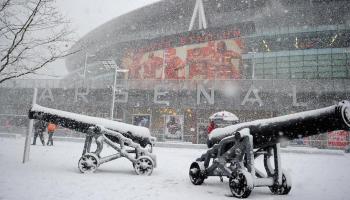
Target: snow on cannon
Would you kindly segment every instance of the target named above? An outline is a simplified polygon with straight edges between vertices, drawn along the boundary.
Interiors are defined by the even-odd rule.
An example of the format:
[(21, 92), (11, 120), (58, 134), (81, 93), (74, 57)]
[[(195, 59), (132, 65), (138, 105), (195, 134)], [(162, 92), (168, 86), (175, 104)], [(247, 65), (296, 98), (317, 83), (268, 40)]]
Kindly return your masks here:
[[(122, 157), (126, 158), (132, 162), (136, 173), (139, 175), (150, 175), (156, 166), (156, 156), (152, 152), (155, 140), (155, 138), (151, 136), (148, 128), (137, 126), (115, 121), (68, 112), (44, 107), (35, 104), (29, 111), (29, 118), (32, 119), (42, 120), (48, 122), (52, 122), (66, 128), (80, 132), (85, 133), (86, 137), (82, 155), (78, 163), (78, 168), (82, 173), (89, 172), (93, 172), (102, 164)], [(103, 144), (105, 143), (117, 151), (115, 154), (104, 157), (100, 155), (103, 149)], [(96, 147), (95, 151), (91, 153), (91, 146), (93, 139), (95, 139)]]
[[(273, 194), (284, 195), (288, 194), (291, 189), (291, 180), (286, 171), (282, 170), (282, 165), (280, 155), (280, 141), (290, 140), (318, 134), (336, 130), (350, 130), (350, 105), (348, 101), (343, 101), (336, 105), (315, 110), (308, 111), (277, 117), (235, 124), (222, 128), (214, 129), (209, 136), (208, 141), (209, 150), (191, 164), (189, 171), (189, 175), (191, 182), (195, 185), (201, 185), (208, 176), (219, 176), (222, 182), (222, 177), (229, 177), (229, 185), (232, 195), (239, 198), (247, 198), (250, 194), (254, 187), (258, 187), (267, 186)], [(263, 165), (266, 172), (261, 171), (255, 167), (255, 160), (263, 154)]]

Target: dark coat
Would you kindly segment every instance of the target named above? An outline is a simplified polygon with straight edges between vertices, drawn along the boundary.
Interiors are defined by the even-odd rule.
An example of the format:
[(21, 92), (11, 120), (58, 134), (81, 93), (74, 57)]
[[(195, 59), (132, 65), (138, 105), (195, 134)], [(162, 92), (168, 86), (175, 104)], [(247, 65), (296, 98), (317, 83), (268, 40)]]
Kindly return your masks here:
[(41, 132), (45, 131), (46, 127), (47, 127), (47, 123), (45, 121), (39, 120), (35, 122), (34, 125), (34, 130), (37, 131), (41, 131)]

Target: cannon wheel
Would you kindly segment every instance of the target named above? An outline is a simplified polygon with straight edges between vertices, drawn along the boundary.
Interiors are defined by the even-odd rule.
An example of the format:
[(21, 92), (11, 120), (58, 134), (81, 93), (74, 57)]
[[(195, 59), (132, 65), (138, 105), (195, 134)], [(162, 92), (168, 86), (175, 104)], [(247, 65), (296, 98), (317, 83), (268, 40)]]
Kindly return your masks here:
[(143, 175), (148, 176), (152, 174), (154, 166), (154, 164), (152, 160), (149, 156), (140, 156), (133, 165), (136, 173), (139, 175)]
[(247, 198), (250, 194), (253, 189), (253, 181), (250, 173), (247, 172), (242, 170), (240, 170), (238, 171), (233, 173), (231, 177), (229, 179), (229, 185), (231, 192), (234, 197), (241, 198)]
[(204, 182), (205, 178), (204, 174), (203, 176), (204, 166), (200, 166), (203, 164), (197, 162), (193, 162), (190, 167), (189, 171), (189, 175), (191, 182), (195, 185), (200, 185)]
[(79, 159), (78, 166), (78, 167), (81, 173), (90, 173), (95, 172), (99, 165), (99, 159), (97, 155), (92, 153), (89, 153), (84, 155)]
[(285, 172), (283, 170), (282, 175), (282, 184), (280, 185), (274, 185), (269, 187), (270, 191), (274, 194), (281, 195), (286, 195), (290, 192), (291, 188), (292, 185), (290, 176)]

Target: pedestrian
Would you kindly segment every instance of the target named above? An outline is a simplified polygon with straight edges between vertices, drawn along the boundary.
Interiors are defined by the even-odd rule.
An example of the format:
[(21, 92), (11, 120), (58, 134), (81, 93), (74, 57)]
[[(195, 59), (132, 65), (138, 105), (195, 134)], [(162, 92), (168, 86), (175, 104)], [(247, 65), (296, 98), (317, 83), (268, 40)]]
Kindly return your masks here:
[(48, 128), (48, 138), (47, 145), (49, 146), (53, 146), (53, 138), (52, 138), (54, 133), (56, 129), (56, 125), (54, 123), (50, 122), (48, 125), (47, 130)]
[(39, 137), (41, 142), (44, 147), (45, 145), (44, 137), (43, 133), (45, 130), (47, 126), (47, 123), (45, 121), (37, 120), (34, 125), (34, 136), (32, 145), (36, 145), (36, 140), (39, 135)]
[(213, 130), (218, 127), (216, 123), (215, 124), (214, 120), (211, 120), (209, 125), (207, 129), (208, 136), (207, 139), (207, 145), (209, 149), (210, 147), (211, 149), (212, 145), (209, 139), (209, 135), (212, 131)]

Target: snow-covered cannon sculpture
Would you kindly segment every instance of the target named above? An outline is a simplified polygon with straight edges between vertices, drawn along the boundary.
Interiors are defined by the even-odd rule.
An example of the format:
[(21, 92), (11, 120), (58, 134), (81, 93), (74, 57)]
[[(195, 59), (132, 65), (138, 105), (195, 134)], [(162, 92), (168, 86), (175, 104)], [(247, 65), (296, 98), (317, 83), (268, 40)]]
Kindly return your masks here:
[[(209, 176), (220, 176), (221, 181), (223, 176), (229, 178), (229, 185), (232, 195), (239, 198), (245, 198), (249, 196), (254, 187), (268, 186), (273, 194), (286, 195), (291, 189), (291, 180), (286, 171), (282, 170), (281, 166), (280, 149), (280, 141), (295, 139), (336, 130), (350, 130), (350, 106), (348, 101), (343, 101), (336, 105), (324, 108), (271, 118), (236, 124), (222, 128), (214, 129), (209, 136), (208, 140), (208, 151), (191, 164), (189, 172), (191, 182), (196, 185), (200, 185)], [(266, 173), (256, 168), (254, 160), (263, 155), (263, 162)]]
[[(83, 152), (78, 164), (78, 168), (82, 173), (89, 172), (93, 172), (102, 164), (122, 157), (126, 158), (132, 162), (136, 173), (140, 175), (150, 175), (156, 166), (156, 156), (152, 152), (155, 140), (155, 138), (151, 136), (148, 128), (137, 126), (115, 121), (63, 111), (44, 107), (34, 104), (29, 112), (29, 119), (36, 119), (54, 123), (66, 128), (80, 132), (85, 133), (86, 137)], [(115, 149), (118, 153), (104, 157), (100, 155), (102, 151), (104, 142), (105, 143)], [(91, 146), (93, 139), (95, 139), (96, 147), (95, 151), (91, 153)]]

